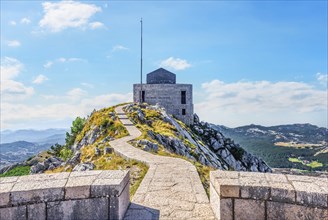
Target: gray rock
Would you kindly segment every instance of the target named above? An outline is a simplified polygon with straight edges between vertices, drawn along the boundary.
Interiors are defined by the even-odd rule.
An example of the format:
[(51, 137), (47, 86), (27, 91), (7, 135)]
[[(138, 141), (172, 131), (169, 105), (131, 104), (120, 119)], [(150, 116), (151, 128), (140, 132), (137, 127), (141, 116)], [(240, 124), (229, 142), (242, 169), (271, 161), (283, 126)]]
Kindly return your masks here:
[(96, 166), (92, 163), (81, 163), (83, 164), (79, 164), (74, 167), (72, 171), (75, 172), (80, 171), (93, 170), (95, 167)]
[(100, 152), (99, 148), (96, 147), (95, 150), (95, 156), (99, 156), (101, 152)]
[(78, 163), (80, 162), (80, 158), (81, 154), (80, 151), (76, 151), (73, 157), (68, 160), (67, 163), (68, 164), (72, 165), (73, 166)]
[(196, 114), (192, 115), (194, 116), (194, 122), (195, 124), (199, 124), (200, 121), (198, 115)]
[(30, 169), (30, 173), (33, 174), (39, 173), (43, 173), (46, 169), (43, 163), (37, 163), (37, 164), (31, 167)]
[(137, 112), (137, 113), (139, 120), (143, 122), (145, 120), (145, 116), (141, 110), (139, 108)]
[(30, 172), (31, 174), (42, 173), (46, 170), (51, 170), (56, 168), (62, 165), (64, 161), (60, 158), (54, 156), (47, 159), (42, 162), (40, 162), (30, 168)]
[(112, 154), (113, 152), (113, 148), (109, 147), (105, 147), (104, 150), (104, 155), (108, 154)]
[(158, 146), (157, 144), (147, 140), (144, 139), (142, 140), (137, 141), (137, 145), (142, 147), (143, 150), (148, 151), (152, 151), (157, 152), (158, 150)]

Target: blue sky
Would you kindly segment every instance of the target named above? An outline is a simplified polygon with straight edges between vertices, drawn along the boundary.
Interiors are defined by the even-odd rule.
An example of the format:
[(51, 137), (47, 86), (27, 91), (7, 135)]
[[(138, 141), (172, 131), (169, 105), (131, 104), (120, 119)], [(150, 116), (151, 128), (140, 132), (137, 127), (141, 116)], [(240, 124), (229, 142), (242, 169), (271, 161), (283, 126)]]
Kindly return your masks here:
[(139, 81), (140, 55), (140, 17), (144, 22), (144, 73), (148, 73), (159, 67), (163, 67), (177, 74), (177, 81), (181, 83), (192, 83), (194, 87), (194, 97), (195, 111), (203, 120), (232, 127), (253, 123), (264, 125), (299, 123), (310, 123), (321, 126), (327, 127), (327, 18), (327, 1), (274, 1), (270, 2), (248, 1), (160, 1), (8, 1), (1, 0), (1, 129), (12, 129), (31, 128), (40, 129), (54, 127), (67, 128), (76, 116), (86, 116), (93, 110), (132, 100), (132, 84)]

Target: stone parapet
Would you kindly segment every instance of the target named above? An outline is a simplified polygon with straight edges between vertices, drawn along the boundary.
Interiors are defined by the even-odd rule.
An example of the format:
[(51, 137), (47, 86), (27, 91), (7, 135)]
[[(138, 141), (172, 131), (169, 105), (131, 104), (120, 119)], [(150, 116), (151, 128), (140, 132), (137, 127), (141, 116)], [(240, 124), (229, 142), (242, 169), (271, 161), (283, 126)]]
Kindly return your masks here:
[(68, 172), (52, 174), (41, 174), (17, 177), (8, 177), (0, 178), (0, 220), (21, 219), (36, 219), (40, 220), (53, 219), (123, 219), (125, 213), (130, 203), (129, 196), (129, 171), (113, 170), (107, 170), (105, 171), (100, 171)]
[(223, 220), (234, 220), (251, 219), (255, 220), (270, 219), (308, 219), (317, 220), (328, 219), (328, 177), (315, 177), (265, 173), (244, 172), (228, 171), (212, 171), (210, 174), (210, 200), (212, 208), (217, 218)]

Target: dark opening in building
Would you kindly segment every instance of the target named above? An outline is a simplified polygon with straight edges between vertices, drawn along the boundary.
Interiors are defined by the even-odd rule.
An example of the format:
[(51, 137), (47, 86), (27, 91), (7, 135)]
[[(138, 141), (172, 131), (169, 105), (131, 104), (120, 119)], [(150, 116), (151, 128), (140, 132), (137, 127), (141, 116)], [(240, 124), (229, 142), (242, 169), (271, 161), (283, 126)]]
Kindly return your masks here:
[(186, 109), (182, 109), (182, 115), (186, 115)]
[(141, 102), (141, 103), (145, 102), (145, 91), (142, 91)]
[(181, 104), (186, 104), (186, 91), (181, 91)]

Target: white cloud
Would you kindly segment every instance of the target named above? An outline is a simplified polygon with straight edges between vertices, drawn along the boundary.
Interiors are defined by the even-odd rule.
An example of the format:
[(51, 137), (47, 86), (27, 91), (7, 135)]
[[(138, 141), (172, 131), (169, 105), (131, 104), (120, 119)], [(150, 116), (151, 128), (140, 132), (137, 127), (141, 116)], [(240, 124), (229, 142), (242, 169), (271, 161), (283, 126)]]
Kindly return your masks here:
[(87, 96), (88, 95), (87, 91), (84, 90), (80, 88), (75, 88), (67, 92), (67, 94), (68, 98), (74, 101), (79, 100), (83, 97)]
[(37, 76), (33, 81), (34, 84), (41, 84), (45, 81), (49, 79), (45, 76), (41, 74)]
[(22, 44), (17, 40), (9, 40), (11, 41), (7, 41), (7, 45), (10, 47), (18, 47)]
[(43, 64), (44, 68), (48, 68), (52, 67), (55, 63), (62, 63), (77, 62), (87, 62), (87, 60), (79, 58), (74, 58), (76, 57), (70, 58), (66, 58), (62, 57), (57, 59), (56, 59), (52, 61), (47, 61), (44, 65)]
[(82, 28), (86, 27), (89, 23), (89, 19), (96, 13), (101, 11), (101, 8), (93, 4), (89, 4), (72, 1), (61, 1), (59, 2), (45, 2), (42, 4), (44, 12), (44, 17), (40, 20), (39, 25), (42, 28), (48, 29), (52, 32), (58, 32), (63, 30), (67, 28), (78, 28), (78, 27)]
[(89, 23), (90, 28), (92, 29), (96, 29), (104, 27), (104, 24), (100, 22), (93, 22)]
[(28, 24), (31, 23), (31, 20), (25, 17), (21, 19), (20, 22), (20, 23), (24, 24)]
[(60, 57), (62, 58), (58, 58), (58, 59), (54, 61), (57, 62), (65, 63), (72, 62), (86, 62), (86, 60), (84, 59), (78, 58), (72, 57), (74, 58), (66, 58)]
[(94, 85), (89, 83), (82, 82), (81, 85), (87, 88), (94, 88)]
[(13, 20), (9, 22), (9, 25), (14, 26), (16, 26), (17, 22), (16, 24), (16, 21)]
[[(263, 124), (283, 124), (295, 122), (300, 122), (324, 123), (324, 112), (327, 112), (328, 105), (327, 100), (327, 91), (319, 90), (308, 84), (300, 82), (277, 82), (275, 83), (266, 81), (250, 82), (241, 82), (227, 83), (217, 80), (201, 84), (204, 91), (199, 98), (203, 100), (195, 105), (197, 113), (205, 120), (211, 122), (234, 126), (254, 123)], [(321, 121), (310, 121), (319, 114), (323, 116)]]
[(328, 79), (328, 74), (322, 73), (317, 73), (316, 76), (317, 80), (321, 83), (320, 84), (326, 85), (327, 87)]
[(2, 99), (0, 100), (9, 101), (14, 101), (24, 99), (34, 94), (34, 90), (33, 87), (28, 87), (26, 86), (22, 83), (14, 80), (20, 73), (23, 68), (23, 64), (21, 62), (14, 58), (9, 57), (5, 57), (1, 59), (1, 81), (0, 79), (1, 87), (1, 93)]
[(114, 52), (127, 50), (130, 49), (121, 45), (116, 45), (112, 48), (112, 52)]
[[(14, 104), (6, 102), (2, 103), (1, 108), (2, 115), (1, 126), (2, 129), (8, 129), (12, 128), (14, 129), (26, 127), (26, 125), (35, 126), (35, 128), (40, 128), (40, 123), (46, 123), (46, 128), (58, 126), (61, 127), (69, 127), (73, 119), (78, 116), (84, 117), (91, 113), (95, 109), (99, 109), (121, 103), (132, 101), (132, 93), (125, 94), (106, 94), (90, 98), (85, 98), (73, 103), (69, 101), (62, 101), (59, 97), (53, 96), (44, 96), (50, 101), (51, 99), (51, 104), (44, 104), (31, 106), (23, 104)], [(70, 93), (76, 94), (81, 94), (81, 91), (75, 89), (70, 91)]]
[(53, 64), (53, 62), (51, 61), (46, 62), (43, 66), (45, 67), (43, 68), (50, 68)]
[(170, 68), (176, 70), (183, 70), (188, 68), (191, 67), (191, 64), (186, 61), (188, 60), (184, 60), (179, 58), (169, 57), (169, 58), (160, 62), (160, 67), (166, 68)]
[(5, 58), (1, 58), (1, 80), (12, 79), (16, 77), (20, 72), (22, 70), (23, 66), (21, 62), (14, 58), (8, 57), (3, 57)]

